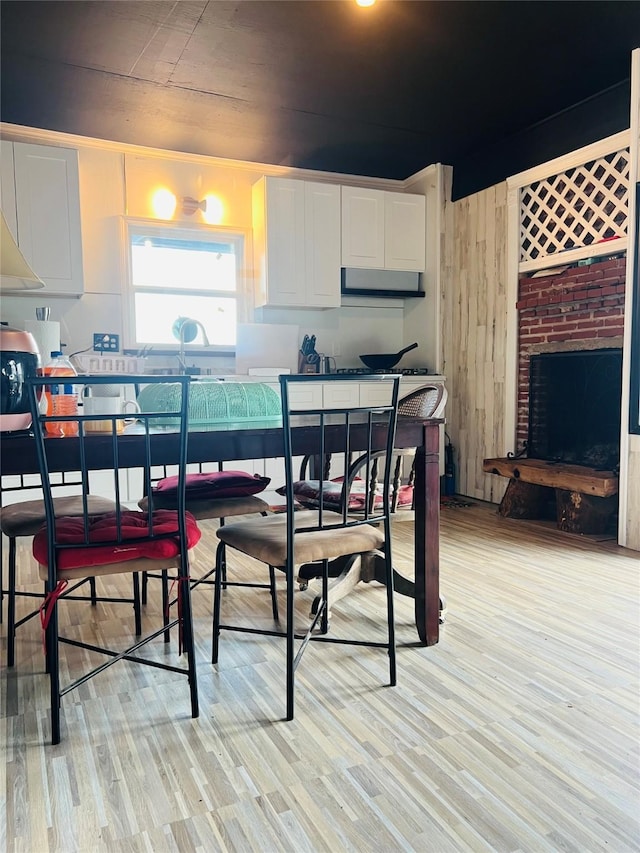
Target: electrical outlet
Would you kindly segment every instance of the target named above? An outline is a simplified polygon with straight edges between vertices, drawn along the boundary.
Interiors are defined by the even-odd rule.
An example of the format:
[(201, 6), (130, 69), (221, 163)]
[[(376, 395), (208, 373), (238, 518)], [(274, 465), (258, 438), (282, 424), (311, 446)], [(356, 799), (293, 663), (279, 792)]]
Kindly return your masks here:
[(109, 353), (118, 352), (120, 348), (119, 339), (119, 335), (110, 333), (93, 333), (93, 352)]

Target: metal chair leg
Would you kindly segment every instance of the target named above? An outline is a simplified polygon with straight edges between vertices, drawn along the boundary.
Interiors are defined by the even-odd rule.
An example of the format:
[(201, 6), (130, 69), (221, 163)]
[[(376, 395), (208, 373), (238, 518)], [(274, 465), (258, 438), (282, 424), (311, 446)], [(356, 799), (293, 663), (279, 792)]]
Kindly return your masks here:
[(286, 570), (286, 618), (287, 622), (286, 631), (286, 701), (287, 705), (286, 720), (290, 722), (294, 717), (294, 680), (295, 676), (294, 669), (294, 634), (295, 630), (294, 621), (294, 586), (293, 565), (287, 565)]
[(96, 580), (93, 576), (89, 579), (90, 587), (90, 594), (91, 604), (93, 607), (97, 606)]
[(9, 537), (9, 543), (8, 566), (8, 615), (7, 638), (7, 667), (14, 667), (15, 645), (15, 629), (16, 581), (16, 541), (15, 537)]
[(279, 622), (279, 613), (277, 597), (276, 578), (276, 571), (274, 567), (270, 565), (269, 567), (270, 585), (270, 590), (272, 606), (272, 613), (274, 621)]
[(53, 601), (51, 605), (52, 610), (46, 630), (45, 643), (46, 647), (47, 667), (49, 673), (50, 683), (51, 729), (51, 741), (53, 745), (60, 743), (60, 702), (61, 704), (59, 677), (58, 619), (57, 601)]
[[(161, 575), (162, 599), (163, 623), (166, 627), (169, 623), (170, 619), (169, 608), (168, 575), (167, 570), (162, 570)], [(164, 643), (170, 643), (170, 630), (166, 629), (164, 633)]]
[(222, 547), (223, 543), (219, 543), (216, 552), (216, 565), (214, 591), (212, 631), (212, 664), (218, 663), (219, 645), (220, 623), (221, 596), (222, 588), (222, 577), (221, 562), (223, 558), (222, 553)]
[(143, 571), (142, 576), (142, 606), (147, 604), (148, 580), (148, 573)]
[(132, 577), (133, 585), (133, 606), (134, 612), (135, 634), (138, 638), (142, 633), (141, 618), (141, 609), (140, 586), (140, 582), (139, 573), (135, 572)]
[(193, 718), (197, 718), (199, 714), (199, 708), (197, 686), (197, 677), (195, 661), (195, 648), (193, 628), (193, 620), (191, 602), (191, 592), (188, 580), (188, 566), (181, 566), (178, 573), (178, 595), (180, 599), (179, 616), (181, 620), (181, 626), (184, 648), (188, 663), (188, 679), (190, 687), (191, 709)]

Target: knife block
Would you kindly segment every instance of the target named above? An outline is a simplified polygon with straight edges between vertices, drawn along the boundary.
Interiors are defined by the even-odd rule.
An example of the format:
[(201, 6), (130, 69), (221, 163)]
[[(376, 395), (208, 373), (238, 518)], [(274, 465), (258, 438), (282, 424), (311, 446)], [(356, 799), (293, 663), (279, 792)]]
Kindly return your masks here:
[(307, 361), (307, 357), (299, 350), (298, 357), (298, 374), (315, 374), (319, 372), (320, 360), (311, 363)]

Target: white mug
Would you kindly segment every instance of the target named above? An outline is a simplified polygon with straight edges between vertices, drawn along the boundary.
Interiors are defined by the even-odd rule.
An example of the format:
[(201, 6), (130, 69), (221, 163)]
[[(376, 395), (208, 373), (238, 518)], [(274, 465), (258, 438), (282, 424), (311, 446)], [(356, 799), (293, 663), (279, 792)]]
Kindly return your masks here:
[[(126, 412), (130, 406), (134, 412), (140, 412), (140, 408), (136, 400), (129, 400), (123, 401), (119, 398), (111, 397), (96, 397), (88, 396), (83, 399), (83, 414), (92, 416), (101, 415), (119, 415)], [(112, 432), (112, 420), (89, 420), (84, 422), (85, 432)], [(117, 433), (122, 433), (126, 424), (135, 422), (135, 414), (130, 418), (115, 421)]]

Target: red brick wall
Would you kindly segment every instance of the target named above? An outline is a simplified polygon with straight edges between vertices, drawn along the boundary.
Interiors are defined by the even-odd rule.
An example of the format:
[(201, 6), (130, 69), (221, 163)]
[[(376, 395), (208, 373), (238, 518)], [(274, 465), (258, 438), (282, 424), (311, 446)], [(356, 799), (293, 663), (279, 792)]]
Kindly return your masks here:
[(517, 445), (520, 449), (527, 438), (529, 359), (533, 353), (564, 351), (621, 346), (621, 342), (610, 339), (622, 337), (623, 330), (626, 259), (622, 257), (589, 265), (570, 268), (560, 275), (536, 278), (524, 276), (520, 278), (518, 303), (519, 347)]

